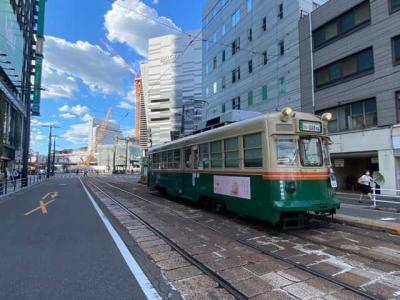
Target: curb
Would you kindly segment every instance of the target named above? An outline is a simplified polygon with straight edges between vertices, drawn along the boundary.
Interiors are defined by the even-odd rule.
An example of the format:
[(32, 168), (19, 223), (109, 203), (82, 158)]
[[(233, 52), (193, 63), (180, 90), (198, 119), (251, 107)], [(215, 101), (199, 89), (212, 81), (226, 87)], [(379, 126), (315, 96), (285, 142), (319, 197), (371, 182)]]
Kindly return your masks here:
[(397, 235), (400, 235), (400, 224), (396, 224), (380, 221), (376, 221), (364, 218), (347, 216), (348, 215), (336, 214), (333, 218), (333, 222), (341, 224), (351, 225), (351, 226), (369, 229), (386, 232)]

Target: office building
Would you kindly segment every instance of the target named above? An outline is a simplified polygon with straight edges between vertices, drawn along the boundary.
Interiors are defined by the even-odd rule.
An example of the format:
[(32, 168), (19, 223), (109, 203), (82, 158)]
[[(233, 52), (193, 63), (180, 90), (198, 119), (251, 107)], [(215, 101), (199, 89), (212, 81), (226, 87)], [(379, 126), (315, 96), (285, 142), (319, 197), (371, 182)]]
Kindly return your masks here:
[(203, 99), (208, 102), (206, 118), (210, 119), (218, 117), (224, 112), (237, 109), (263, 112), (270, 112), (289, 106), (300, 109), (300, 75), (298, 22), (301, 17), (316, 8), (327, 0), (281, 0), (277, 1), (251, 0), (232, 1), (226, 0), (208, 0), (203, 9)]
[(300, 21), (301, 92), (302, 110), (319, 114), (329, 111), (334, 115), (329, 127), (333, 144), (331, 148), (332, 161), (337, 173), (339, 188), (350, 190), (355, 188), (357, 179), (365, 170), (378, 171), (386, 178), (383, 188), (395, 189), (399, 188), (400, 170), (400, 130), (398, 126), (400, 115), (400, 1), (394, 0), (368, 1), (362, 0), (337, 0), (328, 2)]
[(170, 35), (149, 39), (148, 62), (142, 75), (143, 81), (145, 105), (146, 105), (147, 115), (149, 142), (150, 146), (167, 142), (189, 133), (196, 129), (196, 125), (201, 121), (201, 109), (204, 104), (202, 101), (201, 50), (202, 40), (200, 32), (192, 32), (190, 36), (186, 34)]
[[(96, 141), (100, 132), (100, 129), (99, 131), (101, 125), (104, 121), (96, 118), (92, 118), (89, 122), (88, 127), (89, 125), (88, 138), (88, 150), (89, 154), (93, 149), (97, 149), (96, 145)], [(97, 146), (102, 145), (113, 145), (116, 137), (122, 137), (122, 132), (120, 128), (119, 124), (113, 122), (109, 122), (106, 129), (104, 134), (104, 138), (102, 140)]]
[(0, 173), (4, 173), (6, 169), (10, 170), (15, 167), (20, 168), (23, 178), (26, 178), (28, 169), (30, 133), (30, 114), (39, 115), (40, 111), (41, 72), (43, 56), (44, 26), (44, 20), (45, 0), (34, 1), (30, 0), (0, 0), (0, 134)]

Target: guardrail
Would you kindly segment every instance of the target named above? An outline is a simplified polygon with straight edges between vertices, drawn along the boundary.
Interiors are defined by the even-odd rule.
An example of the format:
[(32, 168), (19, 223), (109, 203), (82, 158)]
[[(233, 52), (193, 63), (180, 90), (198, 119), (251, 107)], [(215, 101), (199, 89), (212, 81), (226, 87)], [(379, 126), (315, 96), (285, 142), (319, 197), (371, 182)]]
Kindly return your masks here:
[[(372, 198), (374, 209), (377, 205), (377, 201), (379, 203), (384, 203), (395, 204), (400, 205), (400, 190), (390, 189), (378, 189), (374, 187), (372, 187)], [(382, 193), (386, 193), (384, 192), (389, 192), (393, 195), (382, 194)], [(395, 199), (399, 199), (399, 201), (394, 201), (392, 200), (397, 200)], [(379, 191), (378, 195), (377, 191)], [(387, 199), (389, 200), (384, 200)]]
[(0, 196), (4, 196), (9, 194), (14, 193), (22, 189), (35, 185), (44, 181), (47, 180), (46, 175), (29, 175), (28, 178), (24, 179), (8, 179), (0, 180)]

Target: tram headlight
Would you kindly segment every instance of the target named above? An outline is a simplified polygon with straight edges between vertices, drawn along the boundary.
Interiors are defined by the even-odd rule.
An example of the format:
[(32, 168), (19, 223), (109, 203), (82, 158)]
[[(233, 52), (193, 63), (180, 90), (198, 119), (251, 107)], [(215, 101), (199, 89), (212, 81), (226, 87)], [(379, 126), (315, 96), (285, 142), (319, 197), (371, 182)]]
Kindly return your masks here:
[(323, 118), (321, 119), (328, 122), (331, 121), (333, 117), (332, 113), (328, 113), (330, 112), (322, 114), (321, 118)]
[(285, 190), (288, 194), (292, 194), (296, 192), (297, 188), (296, 187), (296, 182), (294, 181), (287, 181), (285, 185)]
[(294, 117), (295, 113), (293, 109), (294, 108), (289, 107), (285, 107), (281, 112), (284, 117)]

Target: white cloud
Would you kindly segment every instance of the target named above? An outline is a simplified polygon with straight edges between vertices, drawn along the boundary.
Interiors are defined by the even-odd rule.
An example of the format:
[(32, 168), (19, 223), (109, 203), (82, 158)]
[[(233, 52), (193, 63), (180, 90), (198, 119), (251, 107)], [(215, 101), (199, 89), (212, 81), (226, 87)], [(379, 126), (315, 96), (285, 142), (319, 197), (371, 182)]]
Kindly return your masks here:
[(111, 9), (105, 14), (105, 27), (107, 30), (107, 37), (110, 41), (124, 43), (131, 47), (139, 54), (143, 56), (147, 56), (148, 40), (150, 38), (175, 33), (181, 30), (172, 20), (164, 16), (160, 16), (156, 10), (148, 6), (140, 0), (133, 0), (129, 1), (121, 0), (114, 1)]
[(118, 105), (117, 107), (122, 109), (126, 109), (131, 110), (135, 109), (135, 106), (133, 104), (123, 101), (121, 101)]
[(72, 77), (68, 75), (68, 74), (50, 67), (45, 61), (43, 68), (43, 74), (42, 79), (43, 81), (42, 86), (46, 89), (42, 93), (43, 98), (74, 98), (76, 93), (79, 89), (76, 80)]
[(89, 113), (89, 109), (87, 106), (83, 106), (79, 104), (74, 106), (64, 105), (58, 108), (59, 112), (61, 112), (60, 117), (67, 119), (70, 119), (74, 118), (79, 117), (84, 121), (88, 121), (92, 117), (87, 113)]
[(137, 90), (133, 89), (131, 90), (125, 95), (124, 99), (128, 102), (132, 103), (136, 103), (136, 91)]
[(153, 4), (158, 5), (159, 4), (159, 0), (153, 0)]
[(76, 115), (69, 113), (63, 113), (65, 114), (60, 114), (60, 117), (66, 119), (71, 119), (76, 118)]
[(31, 133), (30, 144), (33, 146), (37, 146), (35, 145), (41, 144), (48, 139), (48, 135), (45, 134), (38, 128), (33, 127), (31, 131)]
[(55, 126), (59, 124), (60, 123), (56, 121), (50, 122), (44, 122), (37, 120), (39, 119), (33, 118), (31, 120), (31, 126), (37, 127), (38, 126)]
[(123, 94), (124, 80), (130, 76), (129, 72), (126, 68), (121, 58), (113, 57), (107, 52), (98, 46), (85, 41), (78, 41), (74, 43), (63, 39), (51, 36), (46, 36), (45, 51), (45, 57), (44, 80), (43, 87), (52, 91), (46, 95), (58, 98), (72, 98), (74, 93), (78, 90), (76, 82), (77, 77), (93, 91), (105, 93)]
[(78, 145), (82, 145), (87, 144), (88, 140), (88, 137), (89, 127), (88, 123), (82, 123), (78, 124), (75, 124), (70, 126), (69, 128), (62, 136), (65, 140), (73, 144)]
[(90, 114), (86, 113), (81, 119), (83, 120), (81, 121), (88, 122), (93, 118)]

